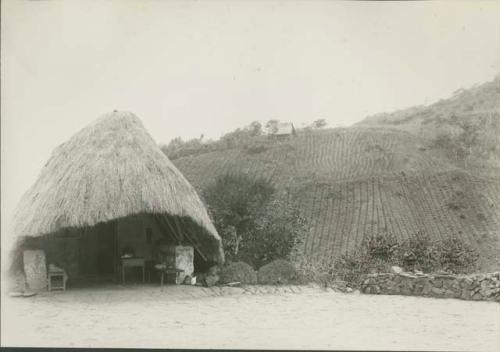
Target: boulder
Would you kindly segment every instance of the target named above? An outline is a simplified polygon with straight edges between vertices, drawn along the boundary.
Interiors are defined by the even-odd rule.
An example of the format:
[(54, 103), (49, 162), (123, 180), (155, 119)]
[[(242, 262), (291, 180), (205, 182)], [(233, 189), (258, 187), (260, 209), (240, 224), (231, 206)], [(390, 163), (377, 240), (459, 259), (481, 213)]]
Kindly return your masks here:
[(473, 282), (473, 280), (467, 277), (460, 280), (460, 286), (463, 288), (470, 288), (472, 286)]
[(483, 297), (482, 296), (479, 292), (476, 293), (472, 295), (472, 300), (473, 300), (477, 301), (482, 300)]
[(396, 285), (394, 282), (390, 281), (385, 285), (385, 289), (389, 292), (387, 293), (393, 293), (394, 289), (395, 289)]
[(446, 289), (444, 293), (444, 297), (449, 298), (454, 298), (456, 294), (455, 293), (453, 290)]
[(402, 272), (400, 273), (399, 274), (399, 275), (405, 278), (413, 279), (417, 277), (417, 276), (414, 275), (410, 273)]
[(431, 290), (431, 293), (434, 295), (438, 296), (442, 296), (445, 292), (446, 291), (442, 289), (437, 287), (433, 287)]
[(431, 282), (434, 287), (441, 288), (443, 287), (443, 281), (438, 279), (433, 279)]
[(401, 287), (400, 293), (404, 295), (412, 295), (413, 287), (409, 287), (411, 286), (405, 284), (405, 286), (404, 284), (402, 288)]
[(461, 293), (460, 298), (466, 300), (470, 300), (471, 298), (470, 291), (468, 289), (464, 288), (465, 289), (462, 289)]
[(429, 281), (425, 282), (424, 286), (422, 290), (422, 294), (425, 295), (429, 295), (432, 289), (432, 286)]
[(422, 284), (416, 284), (413, 288), (413, 294), (416, 295), (421, 295), (423, 292), (424, 285)]
[(205, 279), (205, 282), (207, 287), (211, 287), (215, 285), (219, 282), (220, 278), (218, 275), (207, 275)]

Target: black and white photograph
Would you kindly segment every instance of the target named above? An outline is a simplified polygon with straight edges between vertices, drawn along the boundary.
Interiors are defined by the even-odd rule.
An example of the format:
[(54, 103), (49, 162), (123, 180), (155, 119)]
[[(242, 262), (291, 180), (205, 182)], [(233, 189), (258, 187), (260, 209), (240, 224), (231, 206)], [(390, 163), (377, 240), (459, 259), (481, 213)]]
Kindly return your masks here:
[(1, 85), (1, 347), (247, 350), (500, 351), (500, 1), (156, 0), (2, 0), (1, 5), (0, 77)]

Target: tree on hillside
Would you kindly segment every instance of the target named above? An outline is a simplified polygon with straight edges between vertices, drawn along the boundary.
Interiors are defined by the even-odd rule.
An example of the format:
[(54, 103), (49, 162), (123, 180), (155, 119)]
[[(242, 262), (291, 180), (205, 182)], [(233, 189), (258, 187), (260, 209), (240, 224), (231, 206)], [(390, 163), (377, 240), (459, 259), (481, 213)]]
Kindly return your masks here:
[(283, 258), (288, 258), (299, 246), (303, 241), (306, 230), (306, 224), (305, 219), (301, 216), (299, 208), (294, 202), (280, 198), (274, 198), (258, 211), (255, 221), (255, 231), (248, 233), (248, 240), (245, 244), (245, 250), (242, 254), (242, 260), (246, 262), (253, 263), (254, 267), (260, 267), (276, 259)]
[(267, 132), (270, 134), (276, 133), (278, 130), (278, 126), (279, 120), (275, 119), (272, 119), (267, 122), (265, 127), (266, 127)]
[(285, 202), (276, 198), (276, 189), (265, 179), (253, 179), (243, 174), (227, 174), (217, 178), (214, 184), (204, 190), (203, 196), (218, 231), (222, 238), (226, 259), (233, 261), (244, 260), (256, 267), (258, 267), (275, 259), (287, 257), (298, 242), (304, 228), (303, 221), (294, 205), (290, 202)]
[(319, 129), (324, 127), (328, 124), (327, 123), (325, 119), (318, 119), (313, 122), (313, 128)]
[(164, 153), (166, 155), (170, 158), (174, 156), (183, 146), (184, 142), (181, 137), (177, 137), (173, 139), (166, 145), (164, 144), (160, 145), (160, 148)]
[(262, 124), (258, 121), (254, 121), (250, 123), (250, 124), (247, 128), (249, 131), (251, 136), (258, 136), (262, 134)]
[(204, 148), (204, 146), (200, 138), (195, 138), (185, 141), (183, 141), (181, 137), (176, 137), (170, 141), (168, 145), (161, 145), (160, 148), (169, 158), (174, 159), (187, 155), (195, 153)]
[(232, 175), (227, 174), (217, 178), (214, 185), (204, 190), (203, 196), (214, 219), (214, 223), (223, 239), (224, 248), (228, 259), (238, 258), (242, 242), (255, 227), (254, 223), (255, 217), (261, 207), (269, 201), (275, 191), (274, 187), (270, 183), (265, 180), (261, 179), (254, 180), (243, 174)]

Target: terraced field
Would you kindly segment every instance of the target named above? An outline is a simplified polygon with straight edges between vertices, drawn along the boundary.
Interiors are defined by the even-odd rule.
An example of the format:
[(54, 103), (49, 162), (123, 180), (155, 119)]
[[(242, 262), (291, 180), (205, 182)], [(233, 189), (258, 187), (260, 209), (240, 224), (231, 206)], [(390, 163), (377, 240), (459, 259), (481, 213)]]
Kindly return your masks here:
[(365, 235), (385, 231), (392, 233), (403, 239), (421, 230), (436, 238), (454, 236), (462, 238), (482, 251), (483, 266), (489, 269), (500, 267), (500, 179), (488, 179), (473, 175), (458, 168), (424, 147), (426, 142), (408, 133), (384, 129), (356, 127), (303, 133), (289, 140), (268, 142), (266, 151), (259, 153), (250, 153), (242, 149), (233, 149), (172, 160), (200, 192), (220, 174), (240, 172), (256, 177), (263, 177), (271, 180), (279, 190), (286, 190), (299, 201), (303, 215), (309, 220), (310, 230), (305, 243), (305, 253), (310, 256), (322, 256), (333, 260), (337, 255), (350, 251), (359, 245)]

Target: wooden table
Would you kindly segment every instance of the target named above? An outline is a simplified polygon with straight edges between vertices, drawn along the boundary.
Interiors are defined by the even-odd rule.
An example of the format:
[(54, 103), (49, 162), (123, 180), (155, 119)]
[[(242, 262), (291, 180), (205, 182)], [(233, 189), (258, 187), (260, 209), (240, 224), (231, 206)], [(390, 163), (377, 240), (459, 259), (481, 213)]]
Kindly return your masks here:
[(145, 280), (145, 259), (143, 258), (132, 257), (130, 258), (122, 258), (122, 283), (125, 283), (125, 268), (128, 267), (141, 267), (142, 269), (142, 281), (144, 284)]

